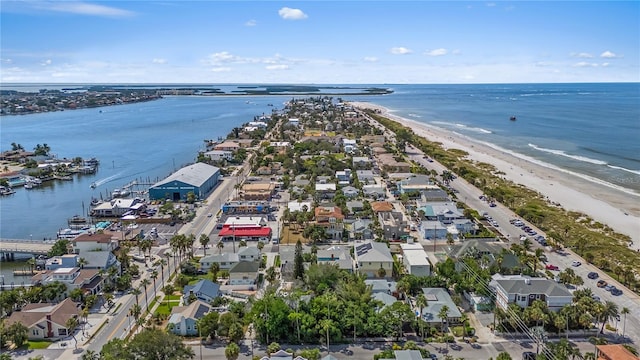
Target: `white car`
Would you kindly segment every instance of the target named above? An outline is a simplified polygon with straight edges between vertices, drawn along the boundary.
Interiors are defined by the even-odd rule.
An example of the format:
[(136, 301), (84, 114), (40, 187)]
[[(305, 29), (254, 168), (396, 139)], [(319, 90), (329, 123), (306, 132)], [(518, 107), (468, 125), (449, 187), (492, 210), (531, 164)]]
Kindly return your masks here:
[(581, 262), (576, 260), (575, 260), (573, 261), (572, 262), (572, 266), (577, 267), (581, 265)]

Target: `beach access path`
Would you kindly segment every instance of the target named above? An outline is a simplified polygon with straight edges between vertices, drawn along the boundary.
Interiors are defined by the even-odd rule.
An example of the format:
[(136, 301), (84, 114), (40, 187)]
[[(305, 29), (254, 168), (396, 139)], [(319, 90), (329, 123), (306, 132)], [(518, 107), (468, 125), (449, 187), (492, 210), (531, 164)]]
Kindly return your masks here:
[(375, 104), (362, 102), (350, 102), (357, 107), (379, 110), (380, 115), (391, 119), (413, 129), (416, 134), (430, 141), (442, 143), (445, 149), (455, 148), (467, 152), (469, 159), (490, 164), (503, 173), (506, 179), (541, 193), (552, 202), (559, 203), (564, 209), (581, 212), (623, 234), (630, 236), (633, 242), (630, 247), (640, 251), (640, 195), (631, 191), (608, 186), (602, 182), (577, 175), (551, 165), (547, 165), (530, 158), (502, 151), (466, 136), (395, 115), (386, 108)]

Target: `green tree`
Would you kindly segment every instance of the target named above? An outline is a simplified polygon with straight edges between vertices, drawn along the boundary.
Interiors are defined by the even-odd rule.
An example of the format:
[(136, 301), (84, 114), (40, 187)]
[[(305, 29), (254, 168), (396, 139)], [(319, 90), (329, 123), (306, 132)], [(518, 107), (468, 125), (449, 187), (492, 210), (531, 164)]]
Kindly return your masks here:
[(28, 328), (20, 322), (15, 322), (9, 326), (6, 330), (7, 338), (18, 348), (22, 346), (28, 339)]
[(125, 341), (119, 338), (115, 338), (106, 343), (101, 349), (100, 354), (103, 360), (135, 360), (129, 351), (129, 350)]
[(512, 360), (512, 358), (509, 353), (505, 352), (500, 352), (496, 358), (496, 360)]
[(216, 332), (218, 328), (219, 320), (219, 313), (214, 311), (208, 313), (201, 318), (197, 321), (197, 325), (201, 336), (208, 338), (214, 339), (216, 335)]
[(300, 240), (298, 240), (295, 247), (294, 268), (294, 278), (303, 280), (304, 278), (304, 273), (305, 271), (303, 261), (303, 253), (302, 244)]
[(606, 301), (604, 304), (604, 308), (601, 314), (602, 327), (601, 328), (600, 333), (604, 333), (604, 327), (607, 321), (610, 320), (614, 320), (618, 317), (619, 313), (617, 304), (611, 301)]
[(68, 318), (65, 324), (65, 325), (67, 329), (67, 333), (73, 337), (75, 343), (75, 347), (77, 350), (77, 340), (75, 336), (75, 330), (79, 324), (79, 320), (75, 317), (71, 317), (69, 318)]
[(135, 335), (127, 347), (130, 353), (135, 359), (164, 360), (184, 360), (194, 358), (195, 354), (191, 348), (183, 344), (181, 338), (156, 328), (148, 328)]
[(421, 329), (421, 336), (424, 341), (424, 328), (423, 330), (424, 321), (422, 317), (424, 308), (428, 305), (428, 301), (423, 293), (420, 293), (416, 298), (416, 305), (419, 309), (419, 322)]
[(238, 345), (234, 342), (231, 342), (225, 349), (225, 356), (227, 360), (236, 360), (238, 357), (240, 353), (240, 349)]
[(206, 255), (206, 250), (207, 246), (210, 241), (210, 238), (204, 233), (200, 235), (199, 240), (199, 241), (203, 248), (204, 254), (205, 257)]
[(70, 245), (71, 244), (69, 240), (65, 239), (61, 239), (57, 241), (56, 241), (49, 252), (48, 251), (48, 256), (51, 257), (60, 256), (64, 255), (68, 253), (68, 249)]

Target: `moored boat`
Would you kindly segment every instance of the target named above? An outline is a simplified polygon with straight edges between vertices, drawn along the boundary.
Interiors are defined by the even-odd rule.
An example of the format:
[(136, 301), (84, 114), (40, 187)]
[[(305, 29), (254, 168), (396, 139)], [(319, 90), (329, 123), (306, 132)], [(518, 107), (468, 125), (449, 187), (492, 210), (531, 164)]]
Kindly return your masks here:
[(517, 119), (515, 115), (513, 115), (510, 117), (510, 121), (516, 121)]

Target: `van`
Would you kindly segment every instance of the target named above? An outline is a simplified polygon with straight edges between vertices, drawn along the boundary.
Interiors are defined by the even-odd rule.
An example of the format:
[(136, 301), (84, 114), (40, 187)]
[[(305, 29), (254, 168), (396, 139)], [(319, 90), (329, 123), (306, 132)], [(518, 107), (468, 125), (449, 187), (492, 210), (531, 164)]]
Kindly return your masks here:
[(279, 238), (275, 236), (271, 239), (272, 244), (279, 244)]

